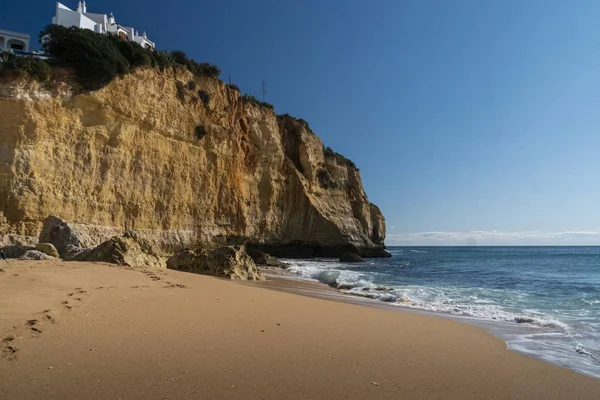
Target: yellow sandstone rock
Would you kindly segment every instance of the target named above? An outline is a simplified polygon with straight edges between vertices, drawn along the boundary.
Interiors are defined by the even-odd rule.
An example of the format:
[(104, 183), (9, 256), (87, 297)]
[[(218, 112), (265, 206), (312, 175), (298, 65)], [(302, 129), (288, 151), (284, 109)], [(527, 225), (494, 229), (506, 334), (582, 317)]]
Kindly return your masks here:
[(275, 256), (303, 254), (337, 256), (346, 251), (356, 251), (363, 256), (384, 256), (385, 222), (380, 210), (369, 202), (363, 189), (359, 172), (352, 164), (334, 154), (326, 155), (321, 141), (304, 122), (244, 102), (239, 93), (216, 80), (195, 77), (186, 70), (178, 69), (163, 71), (147, 69), (119, 78), (98, 91), (79, 94), (63, 81), (44, 87), (32, 82), (0, 82), (0, 234), (38, 236), (46, 216), (56, 215), (72, 223), (89, 248), (133, 228), (148, 239), (162, 254), (171, 254), (185, 247), (211, 247), (245, 243), (263, 248)]

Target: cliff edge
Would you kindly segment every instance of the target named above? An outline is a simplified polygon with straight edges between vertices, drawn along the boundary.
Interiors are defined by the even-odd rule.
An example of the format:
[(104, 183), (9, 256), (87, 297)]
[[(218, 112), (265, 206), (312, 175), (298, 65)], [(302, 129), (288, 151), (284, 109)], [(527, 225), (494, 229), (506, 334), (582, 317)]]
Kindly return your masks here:
[(385, 256), (385, 220), (379, 209), (369, 201), (362, 185), (359, 171), (352, 162), (324, 147), (322, 143), (305, 122), (246, 101), (239, 92), (214, 79), (197, 77), (185, 69), (169, 68), (162, 72), (157, 69), (142, 69), (115, 80), (97, 91), (77, 94), (64, 78), (44, 87), (32, 81), (20, 80), (0, 83), (0, 234), (38, 236), (46, 216), (53, 214), (76, 224), (91, 247), (122, 231), (134, 229), (142, 233), (166, 254), (188, 247), (246, 243), (281, 257), (337, 256), (345, 251), (355, 251), (364, 256)]

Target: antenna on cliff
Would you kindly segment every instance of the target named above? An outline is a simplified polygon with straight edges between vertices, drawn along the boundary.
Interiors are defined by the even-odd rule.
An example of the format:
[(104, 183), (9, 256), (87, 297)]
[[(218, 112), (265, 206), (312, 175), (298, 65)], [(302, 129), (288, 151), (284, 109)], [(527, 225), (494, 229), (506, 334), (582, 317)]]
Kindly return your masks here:
[(231, 74), (229, 74), (229, 85), (231, 85), (232, 84), (231, 79)]
[(267, 90), (267, 86), (266, 81), (263, 80), (261, 83), (261, 90), (263, 102), (265, 102), (266, 95), (268, 91)]

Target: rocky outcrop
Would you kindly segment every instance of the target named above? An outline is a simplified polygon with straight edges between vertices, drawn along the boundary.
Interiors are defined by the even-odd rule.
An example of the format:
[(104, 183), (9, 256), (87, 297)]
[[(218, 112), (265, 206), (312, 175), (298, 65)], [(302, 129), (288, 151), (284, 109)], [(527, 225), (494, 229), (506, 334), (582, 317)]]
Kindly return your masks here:
[(68, 248), (82, 248), (82, 243), (78, 235), (73, 228), (65, 221), (55, 216), (50, 216), (44, 220), (42, 229), (39, 238), (39, 243), (48, 243), (54, 246), (60, 256), (65, 257)]
[(50, 243), (38, 243), (35, 248), (38, 251), (55, 258), (59, 257), (59, 254), (56, 248)]
[(268, 254), (255, 249), (247, 249), (248, 255), (254, 260), (255, 264), (264, 266), (284, 268), (288, 266), (279, 260), (275, 257)]
[(228, 278), (235, 280), (264, 280), (264, 278), (256, 266), (251, 257), (247, 254), (245, 246), (228, 246), (210, 250), (200, 250), (196, 251), (188, 250), (183, 250), (174, 255), (167, 260), (167, 268), (182, 271)]
[(36, 250), (28, 250), (18, 259), (23, 260), (50, 260), (55, 258), (40, 251)]
[(354, 263), (363, 262), (364, 260), (361, 256), (356, 253), (348, 252), (347, 253), (343, 253), (339, 258), (339, 262)]
[(69, 254), (66, 259), (70, 261), (106, 262), (128, 267), (161, 267), (160, 259), (150, 243), (135, 232), (129, 231), (121, 236), (116, 236), (91, 249), (79, 249), (69, 248)]
[[(94, 247), (121, 232), (134, 229), (148, 239), (163, 254), (171, 254), (184, 248), (210, 248), (243, 243), (277, 257), (338, 256), (350, 250), (364, 256), (384, 256), (385, 222), (380, 210), (370, 203), (363, 189), (359, 171), (349, 160), (324, 149), (322, 142), (303, 121), (287, 116), (278, 116), (270, 109), (257, 107), (243, 100), (240, 94), (214, 79), (198, 78), (183, 70), (159, 71), (148, 69), (120, 78), (98, 91), (75, 94), (66, 81), (42, 88), (31, 82), (0, 82), (0, 233), (40, 236), (41, 241), (53, 244), (62, 256), (70, 247)], [(57, 220), (43, 222), (50, 213), (69, 221), (70, 231)]]
[(36, 238), (32, 237), (10, 234), (8, 235), (0, 235), (0, 248), (8, 258), (18, 258), (22, 256), (29, 250), (34, 250), (38, 241)]

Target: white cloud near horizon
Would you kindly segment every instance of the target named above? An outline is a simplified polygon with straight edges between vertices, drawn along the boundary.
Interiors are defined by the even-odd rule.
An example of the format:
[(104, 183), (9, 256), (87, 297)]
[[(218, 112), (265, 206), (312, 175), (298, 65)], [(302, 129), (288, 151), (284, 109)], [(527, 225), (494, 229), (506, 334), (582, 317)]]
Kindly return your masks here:
[(459, 246), (463, 246), (526, 245), (600, 245), (600, 231), (574, 231), (552, 232), (527, 231), (521, 232), (501, 232), (493, 231), (445, 232), (394, 233), (387, 234), (386, 243), (389, 246), (451, 246), (455, 245)]

